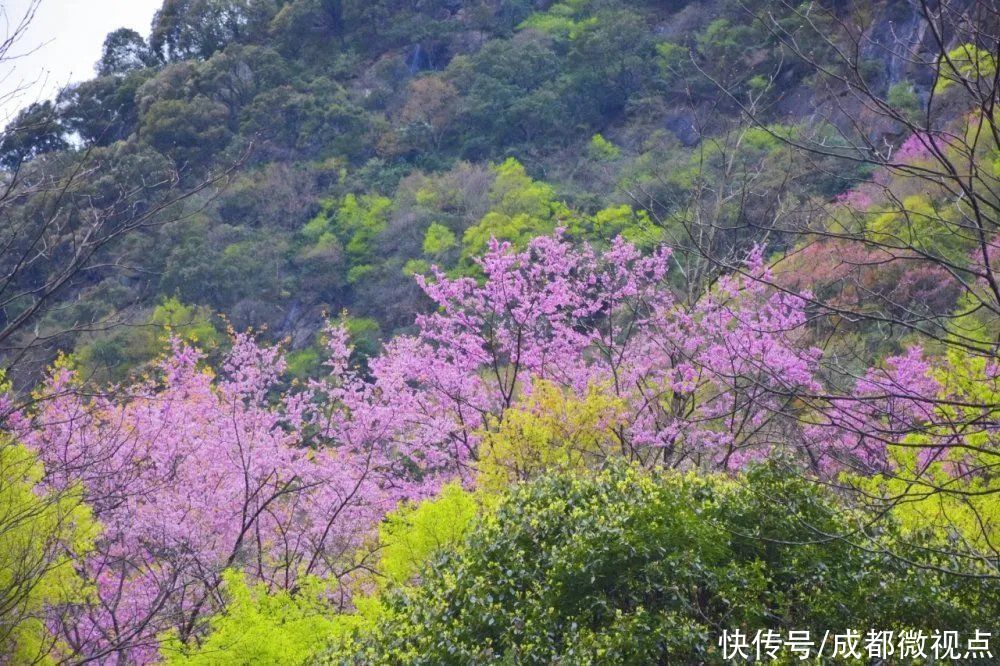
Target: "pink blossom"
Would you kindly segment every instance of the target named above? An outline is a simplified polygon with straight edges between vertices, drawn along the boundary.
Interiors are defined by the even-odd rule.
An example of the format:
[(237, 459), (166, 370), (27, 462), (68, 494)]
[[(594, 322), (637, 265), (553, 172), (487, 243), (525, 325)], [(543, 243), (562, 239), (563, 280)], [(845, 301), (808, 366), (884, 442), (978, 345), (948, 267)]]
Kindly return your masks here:
[(51, 395), (37, 412), (20, 418), (21, 437), (45, 462), (50, 485), (81, 483), (103, 531), (95, 552), (79, 564), (80, 573), (93, 584), (94, 598), (71, 608), (53, 609), (53, 620), (72, 653), (104, 663), (148, 663), (158, 660), (158, 636), (170, 629), (185, 638), (201, 630), (207, 616), (220, 607), (218, 588), (222, 571), (233, 566), (274, 587), (290, 588), (302, 574), (318, 574), (344, 581), (377, 522), (401, 500), (426, 496), (439, 482), (431, 473), (417, 481), (412, 466), (402, 469), (398, 451), (369, 437), (352, 442), (349, 428), (332, 429), (330, 435), (345, 438), (313, 444), (311, 432), (323, 426), (325, 411), (335, 407), (313, 403), (309, 392), (272, 396), (284, 364), (278, 349), (259, 347), (249, 336), (240, 335), (218, 379), (199, 366), (199, 352), (178, 342), (159, 368), (160, 378), (129, 387), (117, 396), (89, 398), (61, 390), (74, 379), (69, 371), (57, 370), (43, 389)]
[(821, 425), (814, 428), (810, 433), (816, 440), (816, 445), (822, 456), (821, 467), (827, 471), (845, 467), (866, 472), (881, 472), (889, 469), (890, 463), (888, 456), (889, 445), (902, 441), (909, 434), (921, 431), (927, 423), (934, 421), (937, 402), (941, 387), (931, 374), (931, 368), (920, 347), (910, 347), (904, 355), (887, 358), (883, 367), (870, 369), (857, 383), (851, 395), (832, 399)]

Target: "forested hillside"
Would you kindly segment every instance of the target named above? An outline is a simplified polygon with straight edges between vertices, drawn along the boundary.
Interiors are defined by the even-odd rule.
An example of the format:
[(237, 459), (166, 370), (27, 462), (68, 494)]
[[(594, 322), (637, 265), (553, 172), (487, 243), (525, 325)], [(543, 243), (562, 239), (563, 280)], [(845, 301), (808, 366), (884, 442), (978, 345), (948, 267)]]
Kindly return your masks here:
[[(906, 139), (906, 128), (879, 118), (858, 101), (837, 99), (834, 114), (822, 78), (775, 31), (795, 35), (795, 49), (836, 67), (817, 20), (781, 3), (712, 2), (386, 2), (209, 0), (166, 3), (155, 19), (149, 43), (128, 29), (109, 34), (95, 79), (65, 89), (56, 101), (26, 108), (5, 137), (0, 160), (32, 184), (75, 176), (59, 215), (108, 217), (116, 225), (167, 201), (172, 204), (143, 221), (140, 231), (99, 251), (94, 268), (63, 286), (34, 334), (44, 337), (78, 326), (100, 330), (66, 342), (101, 379), (119, 379), (153, 352), (141, 329), (103, 331), (126, 305), (131, 325), (190, 319), (224, 332), (222, 313), (237, 330), (266, 327), (275, 340), (291, 335), (296, 373), (313, 370), (322, 313), (348, 312), (366, 345), (405, 328), (429, 305), (411, 277), (433, 265), (468, 274), (492, 236), (522, 247), (527, 239), (563, 226), (575, 237), (605, 243), (619, 233), (646, 246), (666, 241), (678, 249), (691, 245), (685, 222), (713, 228), (710, 252), (735, 256), (775, 225), (796, 226), (801, 209), (829, 201), (869, 174), (864, 165), (798, 156), (771, 133), (836, 133), (824, 124), (861, 122), (874, 149), (891, 148)], [(914, 113), (930, 93), (930, 73), (872, 45), (859, 55), (870, 86)], [(893, 1), (866, 7), (874, 35), (893, 35), (885, 50), (919, 44), (915, 7)], [(47, 197), (31, 195), (7, 212), (14, 217), (46, 214)], [(694, 295), (713, 279), (710, 268), (693, 268), (686, 286)], [(749, 103), (766, 129), (751, 126), (740, 107)], [(3, 309), (8, 320), (28, 305), (16, 300)], [(55, 261), (36, 267), (41, 279), (60, 268)], [(861, 9), (831, 5), (847, 21)], [(772, 235), (777, 248), (789, 241)]]
[[(16, 663), (196, 664), (287, 663), (730, 663), (722, 631), (824, 630), (962, 632), (961, 658), (979, 657), (965, 638), (996, 630), (1000, 609), (999, 285), (995, 256), (1000, 215), (1000, 7), (992, 0), (707, 0), (165, 0), (146, 37), (125, 28), (108, 35), (93, 78), (22, 110), (0, 138), (0, 467), (0, 621), (0, 656)], [(888, 663), (922, 663), (898, 644)]]

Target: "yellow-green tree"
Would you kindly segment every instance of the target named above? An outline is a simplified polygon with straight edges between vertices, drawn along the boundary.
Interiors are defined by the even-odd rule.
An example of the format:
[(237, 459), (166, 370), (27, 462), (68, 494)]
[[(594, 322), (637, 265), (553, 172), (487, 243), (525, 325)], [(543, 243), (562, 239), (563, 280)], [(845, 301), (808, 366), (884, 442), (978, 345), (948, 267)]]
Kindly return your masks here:
[(620, 451), (620, 443), (615, 434), (615, 427), (620, 423), (624, 408), (622, 401), (594, 386), (582, 400), (549, 382), (540, 381), (533, 384), (531, 392), (515, 407), (506, 411), (494, 428), (484, 434), (478, 472), (478, 486), (488, 492), (502, 491), (515, 482), (528, 480), (548, 471), (582, 471)]
[(239, 572), (229, 571), (224, 574), (223, 594), (226, 600), (225, 610), (211, 618), (205, 637), (196, 645), (185, 645), (173, 635), (164, 636), (161, 651), (170, 666), (242, 666), (248, 664), (271, 666), (295, 666), (315, 663), (331, 643), (350, 644), (353, 634), (372, 630), (387, 610), (383, 602), (384, 592), (407, 587), (417, 581), (417, 577), (440, 553), (456, 551), (476, 522), (479, 505), (477, 498), (455, 482), (444, 486), (437, 497), (402, 507), (389, 514), (379, 529), (379, 556), (376, 583), (363, 574), (354, 580), (353, 612), (342, 612), (336, 602), (343, 597), (337, 593), (340, 582), (311, 577), (301, 580), (294, 591), (270, 590), (263, 584), (251, 585)]
[(897, 445), (890, 447), (891, 471), (871, 478), (850, 478), (851, 483), (864, 490), (866, 495), (886, 502), (905, 529), (911, 532), (932, 531), (950, 540), (959, 551), (971, 555), (982, 554), (985, 562), (995, 557), (1000, 519), (1000, 438), (992, 425), (1000, 415), (996, 405), (1000, 404), (1000, 375), (994, 362), (984, 357), (966, 354), (953, 347), (947, 353), (946, 362), (934, 371), (934, 377), (942, 387), (933, 422), (906, 437)]
[(475, 497), (456, 483), (445, 485), (437, 498), (401, 508), (387, 516), (379, 531), (381, 549), (380, 572), (390, 584), (403, 584), (413, 578), (432, 558), (435, 553), (448, 549), (453, 549), (468, 533), (475, 523), (478, 505)]
[(163, 300), (152, 312), (143, 324), (115, 329), (108, 333), (100, 334), (86, 344), (78, 347), (74, 357), (81, 376), (98, 382), (119, 381), (125, 378), (127, 374), (143, 368), (168, 350), (171, 338), (176, 338), (210, 353), (219, 349), (226, 338), (213, 323), (214, 316), (210, 307), (185, 304), (174, 296)]
[(467, 263), (484, 253), (491, 238), (511, 242), (516, 248), (524, 247), (531, 238), (553, 232), (559, 221), (569, 217), (569, 210), (563, 203), (556, 201), (554, 188), (546, 183), (532, 179), (520, 163), (512, 158), (494, 167), (496, 178), (490, 192), (491, 209), (479, 223), (467, 229), (463, 236), (463, 258)]
[(99, 529), (83, 500), (73, 488), (58, 491), (39, 489), (44, 470), (33, 453), (6, 435), (0, 434), (0, 662), (16, 664), (54, 663), (52, 656), (59, 648), (56, 640), (48, 631), (46, 612), (81, 599), (86, 593), (85, 585), (75, 571), (74, 564), (89, 548)]
[(249, 585), (239, 572), (229, 571), (224, 574), (223, 592), (226, 599), (225, 611), (212, 617), (208, 636), (195, 647), (186, 646), (172, 636), (166, 636), (161, 650), (170, 666), (239, 666), (250, 664), (265, 666), (291, 666), (312, 663), (328, 641), (351, 622), (351, 615), (338, 615), (336, 607), (330, 600), (330, 585), (322, 580), (308, 579), (302, 581), (295, 593), (284, 590), (269, 591), (264, 584)]

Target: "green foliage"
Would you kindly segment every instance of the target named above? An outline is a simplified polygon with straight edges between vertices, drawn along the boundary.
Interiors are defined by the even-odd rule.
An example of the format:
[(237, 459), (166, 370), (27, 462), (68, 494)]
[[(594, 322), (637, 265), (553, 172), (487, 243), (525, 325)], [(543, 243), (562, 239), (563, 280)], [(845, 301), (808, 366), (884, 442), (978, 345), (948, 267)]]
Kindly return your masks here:
[(0, 434), (0, 610), (0, 662), (16, 664), (55, 663), (48, 656), (53, 645), (44, 614), (45, 608), (80, 601), (88, 591), (74, 569), (74, 563), (85, 554), (97, 535), (98, 527), (78, 491), (72, 488), (61, 490), (37, 490), (44, 471), (34, 454), (5, 434)]
[(376, 354), (381, 346), (382, 332), (377, 321), (371, 318), (345, 316), (341, 320), (349, 335), (353, 348), (353, 352), (357, 360), (366, 359)]
[(322, 368), (322, 363), (323, 359), (319, 350), (311, 347), (303, 349), (292, 351), (286, 354), (285, 358), (286, 362), (286, 372), (292, 379), (305, 380), (317, 376)]
[(349, 265), (347, 283), (358, 283), (372, 270), (371, 263), (374, 258), (374, 245), (376, 237), (385, 229), (393, 202), (388, 198), (375, 195), (363, 195), (359, 197), (349, 193), (337, 204), (328, 201), (321, 213), (303, 228), (302, 235), (313, 243), (312, 253), (329, 251), (336, 242), (344, 248)]
[(426, 260), (420, 259), (411, 259), (406, 261), (402, 269), (402, 272), (405, 277), (411, 278), (416, 275), (423, 275), (428, 273), (431, 269), (431, 265)]
[[(269, 591), (265, 584), (249, 585), (240, 573), (228, 570), (223, 576), (223, 593), (226, 603), (224, 612), (212, 616), (204, 639), (194, 645), (181, 643), (173, 634), (165, 636), (162, 652), (170, 666), (270, 664), (284, 666), (313, 664), (330, 643), (348, 644), (355, 633), (370, 630), (385, 612), (381, 596), (358, 593), (353, 600), (354, 611), (350, 613), (337, 612), (333, 583), (312, 577), (301, 579), (294, 591)], [(444, 486), (438, 496), (414, 505), (404, 506), (389, 514), (378, 530), (382, 547), (379, 561), (380, 589), (393, 589), (411, 582), (442, 553), (458, 548), (474, 527), (479, 505), (474, 496), (455, 483)]]
[(122, 76), (104, 76), (69, 86), (60, 93), (58, 98), (61, 121), (67, 130), (78, 133), (83, 141), (94, 145), (106, 146), (128, 138), (137, 128), (139, 122), (137, 96), (140, 86), (153, 76), (153, 71), (148, 69), (130, 71)]
[(560, 58), (543, 36), (533, 32), (526, 32), (511, 40), (497, 40), (489, 42), (475, 56), (454, 58), (446, 73), (464, 99), (461, 121), (464, 130), (462, 138), (464, 156), (481, 157), (493, 154), (497, 145), (526, 145), (565, 137), (570, 131), (565, 120), (573, 115), (565, 100), (553, 87), (553, 82), (559, 78)]
[(593, 386), (584, 399), (574, 398), (552, 383), (540, 381), (533, 384), (531, 394), (512, 408), (505, 411), (502, 419), (484, 434), (480, 447), (477, 486), (488, 492), (499, 492), (515, 483), (531, 479), (551, 471), (583, 471), (600, 465), (607, 457), (621, 452), (613, 431), (622, 418), (624, 405), (605, 390)]
[(409, 582), (433, 562), (435, 556), (458, 547), (474, 527), (478, 508), (476, 499), (455, 482), (443, 487), (437, 497), (415, 505), (403, 507), (388, 515), (379, 528), (379, 538), (382, 545), (379, 570), (390, 584), (399, 585)]
[(867, 225), (873, 240), (887, 247), (907, 248), (912, 247), (930, 256), (943, 259), (954, 265), (965, 265), (970, 252), (975, 246), (975, 236), (964, 230), (961, 218), (952, 207), (943, 205), (925, 195), (913, 195), (903, 198), (901, 202), (891, 202), (885, 211), (872, 216)]
[[(949, 350), (945, 363), (933, 373), (941, 386), (943, 402), (936, 406), (936, 425), (906, 437), (901, 445), (890, 447), (893, 472), (867, 477), (844, 475), (847, 482), (862, 489), (867, 497), (880, 498), (892, 507), (892, 513), (908, 532), (919, 534), (929, 530), (970, 552), (989, 553), (1000, 532), (1000, 477), (994, 471), (1000, 463), (1000, 446), (992, 429), (978, 425), (994, 420), (1000, 393), (991, 360), (980, 356), (973, 356), (956, 348)], [(952, 442), (955, 431), (962, 431), (961, 444), (940, 449), (935, 448), (935, 443)], [(972, 473), (956, 474), (955, 470), (970, 470)]]
[(568, 225), (568, 229), (576, 237), (590, 241), (609, 242), (619, 235), (640, 248), (652, 247), (663, 241), (663, 231), (650, 218), (646, 211), (637, 211), (627, 204), (601, 209), (591, 216), (574, 216)]
[(922, 109), (920, 100), (912, 82), (908, 81), (900, 81), (890, 87), (887, 97), (888, 104), (905, 118), (911, 121), (918, 121)]
[(656, 51), (659, 58), (658, 64), (661, 69), (661, 74), (667, 77), (672, 77), (689, 57), (689, 50), (680, 45), (672, 42), (662, 42), (656, 45)]
[(478, 224), (466, 230), (462, 239), (463, 250), (462, 255), (467, 265), (471, 259), (484, 253), (491, 238), (511, 242), (515, 247), (523, 248), (531, 238), (554, 231), (558, 219), (568, 214), (568, 210), (564, 204), (555, 201), (555, 192), (551, 185), (532, 179), (521, 164), (512, 158), (494, 167), (496, 179), (490, 191), (491, 209)]
[(593, 159), (601, 161), (612, 161), (618, 159), (621, 155), (621, 150), (616, 146), (605, 138), (600, 134), (595, 134), (591, 139), (589, 146), (589, 154)]
[(161, 357), (168, 350), (170, 338), (175, 338), (198, 347), (208, 353), (218, 351), (225, 341), (225, 337), (216, 326), (215, 317), (208, 307), (186, 305), (174, 296), (160, 303), (142, 324), (113, 330), (79, 346), (75, 354), (75, 359), (82, 376), (101, 381), (119, 381), (129, 373), (145, 368), (148, 363)]
[(375, 195), (356, 196), (348, 193), (342, 200), (327, 200), (323, 202), (320, 212), (300, 230), (301, 242), (298, 252), (297, 265), (307, 270), (313, 285), (326, 291), (338, 289), (344, 283), (354, 285), (362, 283), (376, 270), (378, 237), (385, 229), (391, 213), (393, 204), (391, 199)]
[(157, 64), (157, 58), (140, 34), (128, 28), (121, 28), (108, 34), (103, 44), (102, 55), (97, 67), (99, 75), (104, 76), (126, 74), (134, 70), (146, 68)]
[(228, 112), (225, 106), (204, 96), (198, 96), (190, 100), (168, 99), (155, 101), (141, 114), (139, 133), (149, 145), (173, 159), (177, 164), (186, 165), (191, 164), (204, 166), (212, 156), (226, 147), (232, 137), (232, 132), (228, 125)]
[(340, 616), (329, 599), (331, 592), (327, 583), (311, 578), (300, 581), (295, 592), (281, 591), (269, 592), (265, 584), (249, 585), (239, 573), (229, 570), (224, 575), (223, 591), (226, 601), (225, 611), (211, 617), (208, 636), (197, 645), (187, 646), (171, 635), (165, 637), (162, 651), (166, 658), (165, 663), (172, 666), (242, 666), (249, 665), (297, 666), (313, 663), (315, 658), (331, 638), (346, 630), (351, 616)]
[(936, 92), (944, 91), (953, 84), (961, 82), (969, 82), (974, 83), (981, 78), (993, 77), (997, 70), (997, 63), (996, 56), (990, 51), (970, 43), (966, 43), (952, 49), (938, 64), (938, 73), (939, 77), (936, 84)]
[(491, 212), (508, 217), (523, 215), (538, 218), (552, 217), (559, 209), (554, 208), (554, 191), (551, 185), (531, 178), (520, 163), (512, 158), (494, 168), (496, 179), (489, 195), (494, 208)]
[(593, 3), (589, 0), (567, 0), (553, 5), (546, 11), (534, 14), (522, 23), (521, 27), (533, 29), (551, 35), (562, 38), (575, 39), (586, 26), (591, 25), (597, 22), (597, 17), (586, 17), (586, 9)]
[(160, 356), (165, 350), (168, 336), (176, 337), (205, 351), (210, 351), (218, 346), (223, 340), (223, 336), (212, 323), (212, 314), (207, 308), (185, 305), (176, 298), (169, 298), (156, 307), (149, 319), (144, 337), (150, 347), (142, 351), (153, 356)]
[(67, 148), (68, 144), (63, 138), (54, 106), (51, 101), (33, 103), (19, 112), (12, 122), (0, 134), (0, 166), (13, 170), (18, 168), (21, 163), (43, 154)]
[[(824, 629), (857, 626), (944, 628), (987, 624), (999, 609), (989, 581), (947, 577), (932, 571), (916, 571), (881, 551), (894, 543), (895, 527), (890, 522), (881, 533), (870, 534), (867, 549), (853, 545), (864, 537), (864, 517), (841, 505), (814, 484), (772, 467), (757, 469), (737, 479), (669, 473), (653, 476), (618, 464), (593, 478), (565, 475), (547, 477), (512, 491), (457, 550), (435, 561), (420, 586), (390, 594), (377, 621), (356, 630), (350, 639), (337, 641), (328, 663), (462, 664), (467, 663), (723, 663), (715, 641), (722, 628)], [(851, 540), (831, 537), (851, 534)]]
[(704, 31), (697, 36), (697, 43), (700, 53), (709, 55), (717, 68), (724, 69), (732, 69), (744, 60), (747, 50), (760, 44), (759, 35), (753, 26), (745, 24), (735, 24), (727, 18), (718, 18), (710, 23)]
[(423, 245), (423, 250), (425, 254), (434, 256), (439, 255), (449, 250), (455, 246), (457, 242), (456, 238), (453, 232), (445, 226), (438, 223), (432, 223), (425, 234)]
[(240, 303), (275, 301), (287, 295), (289, 275), (285, 272), (288, 250), (287, 236), (239, 226), (222, 224), (212, 225), (203, 217), (184, 222), (184, 226), (176, 229), (176, 235), (160, 281), (160, 292), (176, 296), (184, 302), (208, 305), (219, 310), (225, 310), (237, 328), (266, 323), (267, 319), (253, 317), (249, 320), (240, 314), (237, 307)]
[(172, 60), (191, 58), (206, 58), (232, 42), (261, 36), (280, 3), (270, 0), (171, 0), (156, 12), (151, 29), (150, 48), (163, 59)]
[(440, 150), (445, 140), (451, 136), (456, 117), (456, 109), (459, 99), (458, 91), (452, 84), (438, 76), (425, 76), (411, 81), (406, 103), (400, 113), (400, 125), (396, 128), (394, 152), (404, 153), (410, 150), (418, 151), (417, 154)]
[(368, 140), (372, 120), (348, 95), (342, 86), (326, 77), (316, 76), (311, 78), (289, 80), (285, 76), (280, 84), (262, 89), (243, 109), (239, 127), (241, 135), (255, 138), (262, 142), (258, 159), (273, 159), (285, 161), (287, 155), (294, 155), (301, 160), (319, 160), (341, 156), (358, 159), (369, 154)]

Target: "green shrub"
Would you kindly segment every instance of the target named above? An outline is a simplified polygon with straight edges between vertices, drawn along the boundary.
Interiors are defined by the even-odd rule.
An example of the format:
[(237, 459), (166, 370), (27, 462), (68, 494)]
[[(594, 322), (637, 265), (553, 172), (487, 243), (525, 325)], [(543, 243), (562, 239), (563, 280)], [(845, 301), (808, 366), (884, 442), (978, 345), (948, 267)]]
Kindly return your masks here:
[(328, 656), (329, 663), (477, 664), (680, 663), (723, 663), (716, 643), (722, 630), (801, 629), (816, 631), (875, 628), (887, 630), (973, 627), (997, 615), (997, 600), (983, 581), (950, 578), (933, 570), (918, 570), (884, 551), (899, 547), (891, 524), (876, 534), (864, 534), (864, 517), (839, 504), (817, 486), (769, 465), (733, 479), (674, 473), (655, 476), (621, 465), (592, 478), (553, 475), (519, 488), (498, 504), (461, 548), (443, 556), (426, 569), (420, 587), (401, 588), (387, 598), (378, 622), (361, 625), (350, 640), (341, 640)]

